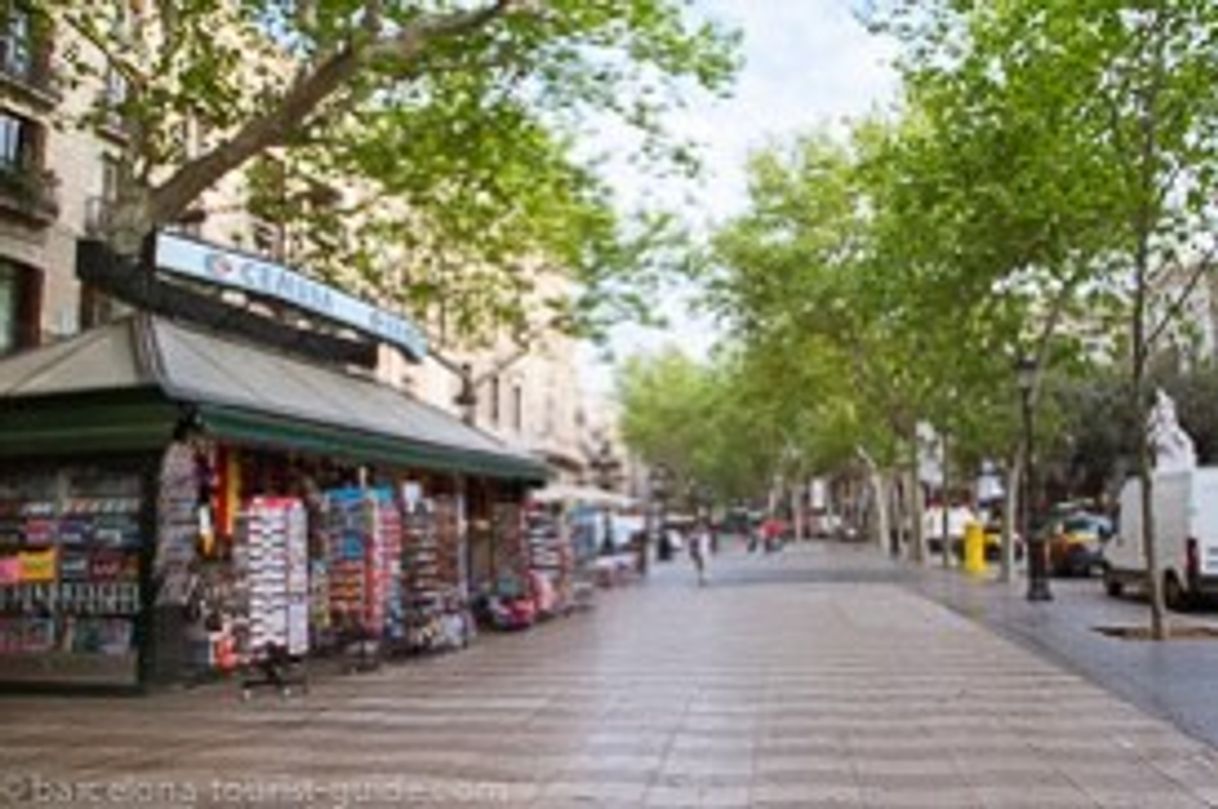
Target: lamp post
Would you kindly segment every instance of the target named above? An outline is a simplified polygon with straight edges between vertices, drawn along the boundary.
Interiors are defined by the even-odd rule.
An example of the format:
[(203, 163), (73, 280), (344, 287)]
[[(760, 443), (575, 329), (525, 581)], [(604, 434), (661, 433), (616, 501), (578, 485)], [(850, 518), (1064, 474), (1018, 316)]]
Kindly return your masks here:
[(620, 478), (621, 463), (614, 455), (611, 443), (606, 439), (601, 445), (596, 455), (590, 464), (596, 474), (595, 482), (597, 486), (607, 491), (613, 491)]
[(1037, 364), (1033, 359), (1025, 357), (1020, 360), (1017, 369), (1017, 381), (1020, 392), (1023, 433), (1025, 468), (1022, 478), (1022, 495), (1020, 499), (1020, 530), (1026, 543), (1028, 563), (1028, 578), (1027, 601), (1037, 602), (1052, 600), (1047, 573), (1047, 567), (1043, 537), (1035, 533), (1031, 499), (1035, 495), (1034, 475), (1035, 471), (1034, 456), (1034, 430), (1031, 397), (1038, 370)]
[(460, 382), (460, 389), (454, 401), (461, 413), (462, 421), (469, 426), (476, 426), (478, 400), (472, 367), (470, 363), (461, 363), (457, 369)]
[(649, 526), (648, 535), (649, 540), (654, 536), (657, 542), (658, 552), (664, 562), (672, 558), (672, 549), (667, 540), (665, 533), (665, 504), (669, 494), (669, 486), (670, 478), (668, 470), (663, 464), (657, 464), (650, 469), (649, 476), (649, 500), (646, 505), (648, 516), (654, 520), (653, 525)]

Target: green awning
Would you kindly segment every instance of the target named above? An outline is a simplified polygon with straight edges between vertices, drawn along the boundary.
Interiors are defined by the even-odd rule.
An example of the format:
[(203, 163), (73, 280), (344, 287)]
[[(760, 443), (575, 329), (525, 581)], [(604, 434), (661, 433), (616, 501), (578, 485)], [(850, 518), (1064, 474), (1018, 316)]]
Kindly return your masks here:
[(546, 473), (535, 464), (510, 456), (475, 453), (451, 447), (392, 441), (376, 435), (334, 426), (279, 418), (221, 406), (201, 405), (198, 409), (202, 427), (206, 434), (240, 444), (282, 448), (354, 462), (379, 463), (398, 467), (426, 469), (441, 472), (455, 472), (543, 483)]
[(91, 395), (63, 398), (34, 399), (0, 404), (0, 457), (38, 457), (73, 454), (159, 450), (170, 442), (180, 417), (180, 408), (166, 400), (155, 390), (96, 396)]
[(168, 444), (182, 418), (190, 412), (206, 434), (240, 443), (305, 452), (353, 461), (474, 474), (539, 483), (549, 476), (545, 464), (438, 409), (383, 384), (158, 317), (140, 314), (64, 341), (0, 361), (0, 457), (149, 449)]

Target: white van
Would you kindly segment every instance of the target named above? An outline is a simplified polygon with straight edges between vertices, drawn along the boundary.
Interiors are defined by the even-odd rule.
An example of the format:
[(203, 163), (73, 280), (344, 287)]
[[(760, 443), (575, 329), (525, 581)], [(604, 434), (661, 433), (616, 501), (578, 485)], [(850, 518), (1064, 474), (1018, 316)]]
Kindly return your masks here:
[[(1155, 474), (1153, 490), (1156, 543), (1165, 599), (1170, 608), (1182, 608), (1202, 595), (1218, 594), (1218, 468), (1205, 467), (1195, 469)], [(1126, 482), (1121, 492), (1119, 530), (1105, 550), (1105, 585), (1109, 595), (1119, 596), (1126, 586), (1144, 588), (1146, 567), (1141, 532), (1141, 484), (1136, 477)]]

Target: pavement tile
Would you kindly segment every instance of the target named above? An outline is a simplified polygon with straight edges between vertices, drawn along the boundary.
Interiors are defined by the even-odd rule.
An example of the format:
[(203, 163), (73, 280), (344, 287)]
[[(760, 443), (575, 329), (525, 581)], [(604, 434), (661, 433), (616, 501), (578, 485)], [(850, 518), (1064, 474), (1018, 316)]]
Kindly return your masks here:
[(752, 791), (752, 801), (755, 806), (780, 806), (793, 804), (812, 805), (835, 803), (857, 805), (862, 802), (862, 792), (856, 784), (809, 784), (785, 785), (759, 784)]
[(639, 803), (648, 789), (645, 784), (612, 784), (599, 781), (590, 780), (581, 782), (567, 781), (552, 781), (542, 788), (540, 798), (547, 801), (571, 800), (575, 802), (588, 801), (602, 801), (618, 803)]
[(1218, 803), (1218, 753), (1084, 680), (879, 575), (887, 564), (850, 549), (795, 549), (779, 557), (719, 559), (714, 585), (703, 592), (690, 586), (687, 567), (661, 567), (645, 586), (603, 594), (595, 611), (518, 635), (486, 635), (468, 652), (384, 667), (370, 676), (319, 678), (308, 697), (240, 703), (229, 685), (129, 699), (22, 697), (4, 699), (5, 739), (0, 746), (0, 771), (52, 778), (157, 778), (206, 788), (217, 772), (234, 781), (256, 783), (278, 778), (349, 784), (394, 777), (426, 791), (408, 806), (585, 807), (1037, 807), (1192, 807)]
[(920, 809), (979, 809), (983, 806), (981, 797), (974, 791), (966, 787), (942, 785), (935, 787), (912, 789), (900, 786), (889, 788), (864, 785), (860, 789), (864, 806), (873, 807)]

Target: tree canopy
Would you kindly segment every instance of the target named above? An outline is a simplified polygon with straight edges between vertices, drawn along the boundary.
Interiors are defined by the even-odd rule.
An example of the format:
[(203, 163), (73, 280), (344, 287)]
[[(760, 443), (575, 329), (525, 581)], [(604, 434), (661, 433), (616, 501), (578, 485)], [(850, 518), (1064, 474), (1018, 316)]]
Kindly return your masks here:
[[(128, 0), (33, 0), (28, 5), (64, 42), (58, 66), (70, 87), (105, 90), (91, 97), (74, 123), (105, 133), (122, 129), (124, 181), (109, 225), (111, 243), (130, 253), (149, 231), (183, 217), (215, 183), (257, 158), (272, 155), (286, 167), (276, 213), (296, 220), (313, 238), (305, 255), (315, 270), (419, 308), (445, 298), (462, 330), (521, 325), (525, 310), (536, 301), (537, 268), (568, 275), (585, 294), (571, 306), (560, 296), (542, 301), (559, 327), (596, 326), (609, 317), (646, 312), (639, 300), (673, 237), (672, 219), (658, 211), (621, 215), (585, 137), (598, 128), (621, 124), (638, 135), (637, 158), (658, 176), (686, 175), (698, 168), (691, 145), (665, 130), (665, 111), (695, 92), (725, 93), (737, 68), (735, 34), (675, 0), (265, 0), (133, 3)], [(348, 205), (317, 206), (317, 182), (357, 191)]]

